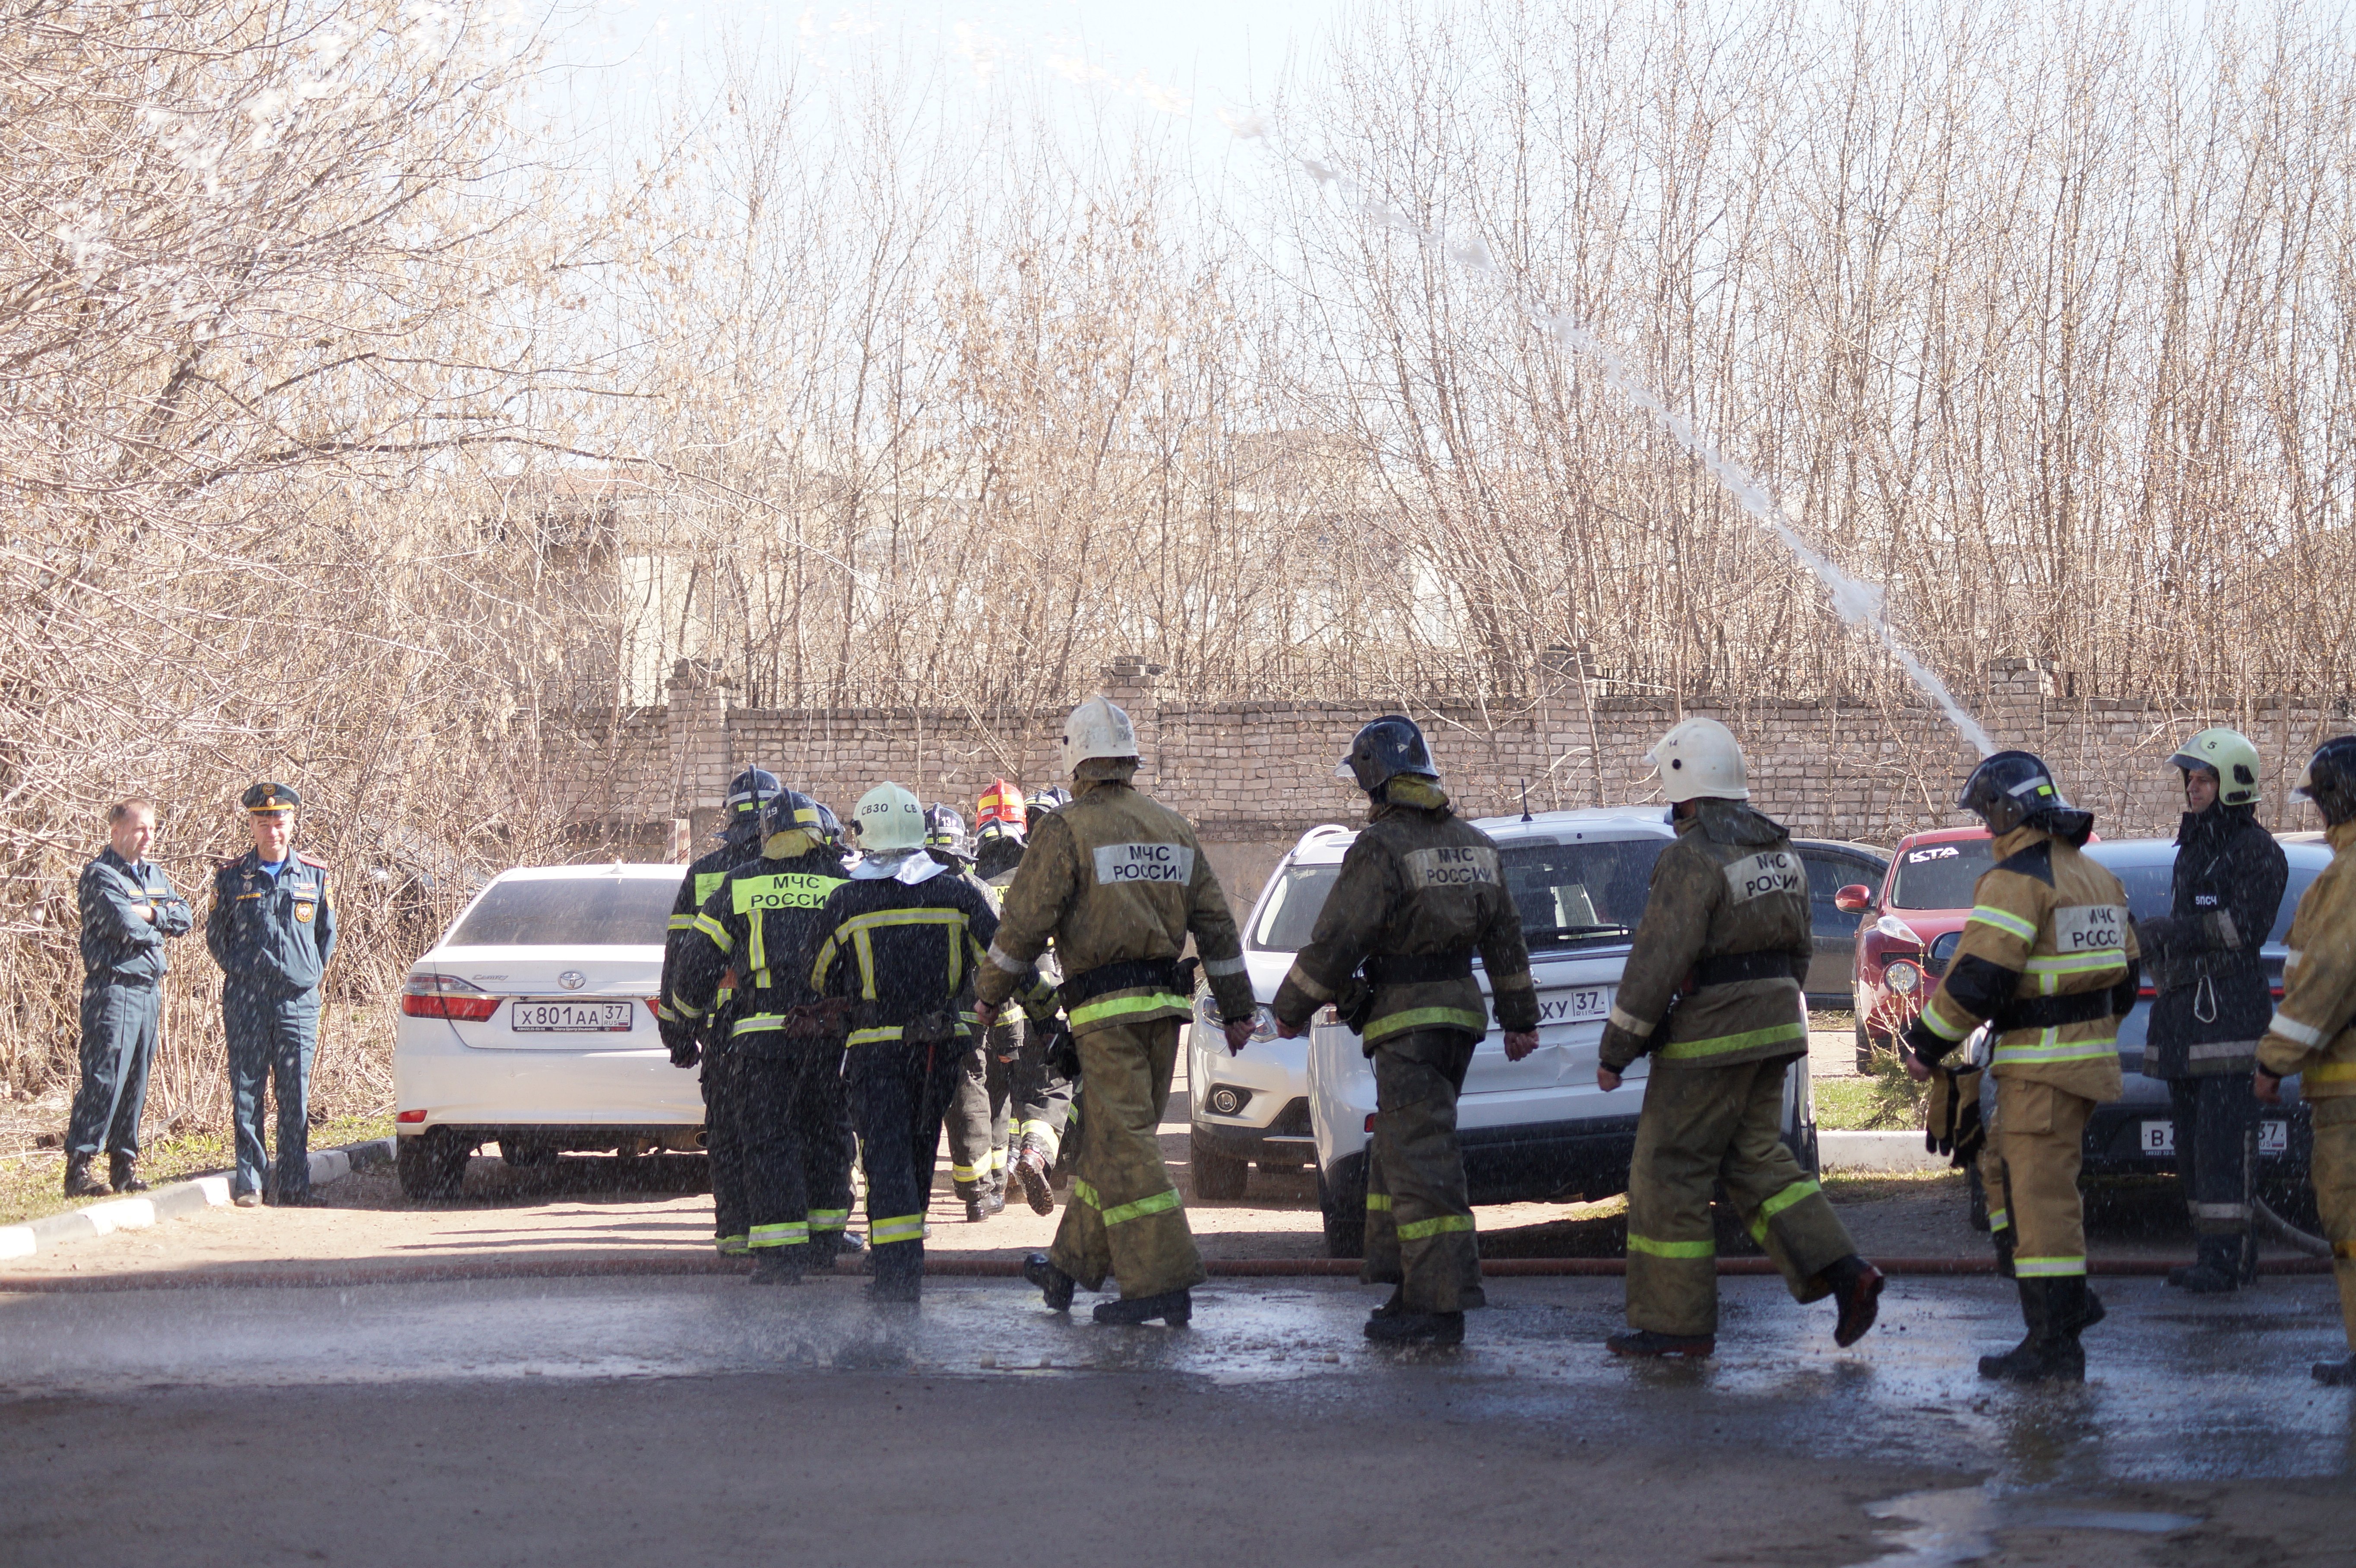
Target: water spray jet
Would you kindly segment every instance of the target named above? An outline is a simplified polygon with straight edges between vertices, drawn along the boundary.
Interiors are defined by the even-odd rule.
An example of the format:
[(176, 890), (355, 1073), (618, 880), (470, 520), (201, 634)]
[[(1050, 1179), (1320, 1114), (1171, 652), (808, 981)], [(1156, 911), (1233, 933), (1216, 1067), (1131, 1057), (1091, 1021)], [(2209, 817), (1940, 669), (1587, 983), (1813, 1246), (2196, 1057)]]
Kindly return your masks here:
[(1483, 242), (1475, 238), (1451, 245), (1444, 236), (1374, 196), (1364, 194), (1347, 176), (1323, 160), (1288, 154), (1272, 143), (1272, 128), (1265, 116), (1221, 114), (1238, 141), (1269, 141), (1273, 156), (1306, 174), (1321, 187), (1333, 186), (1368, 220), (1413, 235), (1428, 252), (1472, 272), (1495, 278), (1511, 301), (1557, 342), (1597, 366), (1608, 385), (1623, 394), (1713, 475), (1743, 509), (1767, 528), (1826, 589), (1839, 618), (1871, 634), (1983, 758), (1998, 750), (1989, 736), (1935, 674), (1901, 640), (1887, 620), (1883, 589), (1847, 573), (1808, 540), (1761, 482), (1701, 432), (1693, 416), (1674, 409), (1631, 372), (1625, 358), (1590, 328), (1505, 278)]

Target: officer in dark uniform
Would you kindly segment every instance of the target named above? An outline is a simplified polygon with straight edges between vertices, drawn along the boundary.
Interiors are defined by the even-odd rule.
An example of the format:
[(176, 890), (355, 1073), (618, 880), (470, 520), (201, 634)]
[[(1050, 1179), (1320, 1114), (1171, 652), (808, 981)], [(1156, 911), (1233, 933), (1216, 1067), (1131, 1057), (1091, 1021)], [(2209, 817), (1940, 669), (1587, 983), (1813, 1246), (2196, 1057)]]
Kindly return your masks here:
[(682, 879), (669, 923), (656, 1008), (659, 1031), (675, 1067), (701, 1067), (700, 1083), (706, 1110), (706, 1143), (714, 1208), (716, 1250), (723, 1256), (743, 1256), (747, 1251), (747, 1201), (738, 1109), (742, 1097), (734, 1053), (727, 1050), (726, 1016), (732, 992), (724, 978), (703, 1013), (691, 1017), (680, 1015), (674, 1002), (680, 954), (699, 912), (732, 868), (758, 857), (764, 807), (782, 788), (775, 774), (753, 767), (738, 773), (725, 800), (720, 846), (690, 864)]
[(820, 909), (846, 878), (841, 852), (824, 840), (816, 802), (785, 789), (768, 798), (759, 856), (728, 871), (695, 917), (680, 951), (674, 991), (666, 1000), (682, 1017), (700, 1017), (710, 1010), (724, 970), (738, 974), (728, 1047), (743, 1090), (741, 1124), (754, 1283), (798, 1284), (813, 1264), (830, 1266), (849, 1209), (849, 1185), (832, 1085), (840, 1082), (846, 1004), (829, 1005), (811, 988), (798, 958), (819, 941)]
[[(146, 1190), (135, 1173), (139, 1125), (150, 1064), (156, 1046), (161, 980), (168, 966), (163, 944), (191, 930), (194, 915), (162, 869), (144, 858), (155, 828), (155, 805), (144, 798), (121, 800), (109, 810), (110, 847), (86, 866), (80, 879), (80, 948), (86, 970), (81, 997), (80, 1080), (69, 1123), (64, 1192), (72, 1199)], [(102, 1184), (91, 1175), (90, 1165), (102, 1146), (110, 1156), (110, 1181)]]
[[(255, 848), (218, 869), (206, 925), (207, 946), (224, 973), (222, 1005), (235, 1125), (236, 1162), (231, 1186), (238, 1205), (313, 1206), (324, 1202), (310, 1191), (307, 1143), (307, 1081), (316, 1040), (320, 981), (336, 943), (328, 866), (292, 848), (301, 802), (296, 791), (280, 783), (252, 785), (242, 798)], [(265, 1149), (262, 1129), (265, 1088), (275, 1094), (278, 1109), (274, 1162)]]
[(1484, 1305), (1473, 1219), (1457, 1129), (1457, 1102), (1475, 1049), (1490, 1022), (1472, 966), (1477, 951), (1490, 976), (1494, 1011), (1509, 1051), (1517, 1059), (1536, 1048), (1539, 1015), (1523, 930), (1493, 840), (1454, 815), (1420, 730), (1404, 715), (1390, 715), (1362, 727), (1338, 771), (1367, 793), (1369, 821), (1347, 851), (1334, 888), (1272, 1003), (1280, 1035), (1299, 1038), (1320, 1006), (1338, 1001), (1372, 1061), (1378, 1100), (1370, 1147), (1364, 1282), (1398, 1287), (1365, 1326), (1367, 1339), (1398, 1343), (1461, 1343), (1465, 1307)]
[(2178, 835), (2169, 915), (2138, 924), (2137, 933), (2157, 994), (2149, 1015), (2145, 1072), (2170, 1084), (2176, 1162), (2197, 1240), (2197, 1261), (2169, 1275), (2168, 1284), (2198, 1294), (2230, 1292), (2254, 1276), (2256, 1255), (2252, 1221), (2258, 1116), (2253, 1084), (2257, 1046), (2275, 1013), (2261, 948), (2276, 918), (2288, 877), (2286, 852), (2255, 816), (2260, 761), (2254, 744), (2232, 729), (2211, 728), (2193, 736), (2169, 761), (2182, 773), (2187, 805)]

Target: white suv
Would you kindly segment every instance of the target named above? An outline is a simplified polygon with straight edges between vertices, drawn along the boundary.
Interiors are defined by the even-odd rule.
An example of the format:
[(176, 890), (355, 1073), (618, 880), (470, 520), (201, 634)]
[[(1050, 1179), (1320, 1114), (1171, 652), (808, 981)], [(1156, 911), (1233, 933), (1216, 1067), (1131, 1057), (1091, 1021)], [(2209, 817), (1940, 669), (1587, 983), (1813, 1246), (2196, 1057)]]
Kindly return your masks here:
[(1312, 828), (1274, 869), (1242, 930), (1244, 954), (1259, 1014), (1250, 1045), (1230, 1058), (1207, 991), (1198, 998), (1189, 1038), (1190, 1179), (1197, 1198), (1235, 1199), (1244, 1196), (1251, 1163), (1266, 1170), (1298, 1171), (1316, 1156), (1312, 1132), (1307, 1071), (1308, 1040), (1278, 1039), (1269, 1006), (1299, 948), (1306, 944), (1355, 830), (1329, 824)]
[[(1541, 1011), (1538, 1051), (1516, 1064), (1506, 1061), (1494, 1024), (1471, 1060), (1457, 1119), (1473, 1203), (1595, 1200), (1625, 1190), (1648, 1061), (1633, 1063), (1622, 1090), (1607, 1095), (1594, 1083), (1600, 1039), (1646, 896), (1654, 861), (1675, 836), (1662, 806), (1576, 810), (1477, 821), (1498, 845), (1507, 884), (1524, 921)], [(1363, 1253), (1367, 1145), (1376, 1102), (1375, 1082), (1360, 1040), (1326, 1008), (1319, 1011), (1309, 1038), (1306, 1077), (1328, 1253), (1349, 1258)], [(1816, 1170), (1815, 1127), (1804, 1055), (1787, 1076), (1783, 1136), (1806, 1171)], [(1303, 944), (1334, 872), (1312, 885), (1312, 868), (1287, 863), (1254, 913), (1254, 935), (1259, 933), (1280, 879), (1296, 874), (1303, 899), (1297, 933), (1288, 916), (1281, 933)], [(1335, 869), (1355, 833), (1322, 827), (1302, 841)], [(1255, 962), (1255, 991), (1271, 998), (1282, 968), (1264, 985)]]

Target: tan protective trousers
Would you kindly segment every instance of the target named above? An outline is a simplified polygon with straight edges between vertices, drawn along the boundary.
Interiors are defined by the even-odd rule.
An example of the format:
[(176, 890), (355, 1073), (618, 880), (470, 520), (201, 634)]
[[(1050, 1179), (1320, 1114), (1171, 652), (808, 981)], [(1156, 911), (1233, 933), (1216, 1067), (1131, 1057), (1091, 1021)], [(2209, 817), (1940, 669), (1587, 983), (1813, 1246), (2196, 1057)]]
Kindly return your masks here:
[(2311, 1178), (2317, 1195), (2323, 1233), (2333, 1244), (2334, 1269), (2350, 1348), (2356, 1351), (2356, 1095), (2338, 1095), (2310, 1101), (2313, 1132)]
[(1098, 1289), (1108, 1274), (1118, 1278), (1123, 1298), (1150, 1296), (1199, 1284), (1207, 1278), (1186, 1221), (1177, 1189), (1161, 1154), (1158, 1130), (1171, 1091), (1182, 1019), (1166, 1019), (1094, 1029), (1076, 1036), (1085, 1104), (1071, 1195), (1050, 1254), (1053, 1264), (1086, 1288)]
[(1791, 1058), (1718, 1066), (1654, 1066), (1645, 1089), (1632, 1164), (1628, 1217), (1626, 1316), (1631, 1328), (1682, 1336), (1712, 1336), (1717, 1330), (1716, 1248), (1711, 1215), (1712, 1186), (1722, 1182), (1736, 1211), (1781, 1272), (1796, 1301), (1810, 1302), (1830, 1294), (1821, 1271), (1857, 1248), (1833, 1209), (1781, 1140), (1784, 1077)]
[(1483, 1302), (1478, 1247), (1457, 1131), (1457, 1102), (1475, 1043), (1465, 1030), (1416, 1030), (1379, 1042), (1372, 1055), (1378, 1103), (1368, 1159), (1368, 1189), (1362, 1282), (1400, 1285), (1402, 1305), (1418, 1312), (1455, 1313)]
[(2086, 1275), (2082, 1200), (2078, 1186), (2084, 1130), (2095, 1102), (2046, 1083), (2001, 1076), (1997, 1077), (1996, 1117), (1978, 1163), (1993, 1232), (2009, 1226), (2013, 1232), (2015, 1271), (2019, 1279)]

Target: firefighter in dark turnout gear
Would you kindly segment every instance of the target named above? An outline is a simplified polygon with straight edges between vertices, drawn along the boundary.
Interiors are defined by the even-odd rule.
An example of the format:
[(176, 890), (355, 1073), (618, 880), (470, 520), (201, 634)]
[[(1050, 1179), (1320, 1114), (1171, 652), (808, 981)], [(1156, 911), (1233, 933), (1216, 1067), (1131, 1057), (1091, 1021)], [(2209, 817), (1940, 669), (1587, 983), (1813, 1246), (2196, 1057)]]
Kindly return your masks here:
[[(2287, 935), (2284, 996), (2259, 1045), (2254, 1089), (2261, 1104), (2279, 1104), (2281, 1080), (2297, 1074), (2313, 1121), (2312, 1178), (2324, 1235), (2331, 1244), (2347, 1345), (2356, 1350), (2356, 736), (2340, 736), (2317, 748), (2293, 793), (2310, 800), (2321, 814), (2334, 858), (2303, 894)], [(2328, 1386), (2356, 1386), (2356, 1355), (2314, 1364), (2311, 1374)]]
[(1052, 939), (1065, 976), (1061, 987), (1081, 1065), (1082, 1117), (1076, 1173), (1052, 1251), (1026, 1259), (1025, 1274), (1055, 1310), (1068, 1310), (1076, 1284), (1093, 1289), (1117, 1275), (1122, 1296), (1095, 1307), (1097, 1322), (1133, 1325), (1158, 1318), (1173, 1327), (1191, 1317), (1191, 1286), (1206, 1277), (1177, 1189), (1159, 1150), (1158, 1127), (1171, 1090), (1181, 1026), (1192, 1014), (1193, 980), (1179, 962), (1191, 933), (1233, 1051), (1248, 1042), (1256, 1009), (1235, 918), (1189, 823), (1133, 787), (1139, 743), (1127, 714), (1101, 696), (1083, 704), (1066, 720), (1062, 760), (1080, 792), (1069, 805), (1041, 818), (1004, 899), (1004, 915), (976, 989), (985, 1024), (994, 1021), (999, 1006), (1033, 974), (1033, 965)]
[(1507, 1053), (1517, 1060), (1536, 1048), (1539, 1017), (1523, 930), (1494, 842), (1453, 814), (1421, 731), (1405, 716), (1390, 715), (1362, 727), (1337, 773), (1367, 793), (1368, 824), (1351, 845), (1308, 944), (1301, 950), (1272, 1003), (1280, 1034), (1297, 1039), (1319, 1008), (1343, 997), (1374, 1067), (1378, 1104), (1369, 1148), (1363, 1282), (1398, 1287), (1364, 1327), (1367, 1339), (1388, 1342), (1460, 1343), (1465, 1308), (1484, 1305), (1476, 1235), (1456, 1125), (1458, 1095), (1489, 1018), (1471, 967), (1476, 951), (1487, 971)]
[(2144, 1072), (2169, 1083), (2173, 1105), (2175, 1159), (2199, 1245), (2196, 1263), (2170, 1273), (2168, 1284), (2196, 1293), (2230, 1292), (2254, 1276), (2256, 1258), (2252, 1208), (2256, 1166), (2257, 1106), (2251, 1086), (2257, 1046), (2274, 1010), (2261, 948), (2277, 915), (2287, 878), (2287, 860), (2280, 845), (2256, 819), (2259, 756), (2249, 741), (2228, 728), (2195, 734), (2169, 761), (2183, 773), (2187, 806), (2177, 838), (2170, 912), (2136, 927), (2144, 965), (2152, 973), (2157, 993), (2149, 1018)]
[(797, 1283), (813, 1264), (830, 1265), (847, 1220), (850, 1195), (831, 1084), (840, 1080), (843, 1008), (827, 1005), (809, 986), (799, 958), (818, 944), (825, 901), (846, 879), (841, 853), (822, 841), (815, 802), (787, 789), (767, 800), (759, 856), (727, 871), (695, 917), (680, 948), (670, 1004), (682, 1018), (709, 1013), (725, 971), (736, 973), (726, 1051), (736, 1059), (748, 1241), (756, 1283)]
[(1711, 1188), (1722, 1182), (1737, 1212), (1801, 1302), (1837, 1298), (1836, 1343), (1850, 1346), (1873, 1326), (1882, 1280), (1780, 1136), (1786, 1071), (1808, 1048), (1802, 982), (1813, 953), (1805, 870), (1784, 829), (1748, 805), (1747, 766), (1733, 736), (1717, 720), (1691, 718), (1670, 731), (1651, 752), (1679, 835), (1655, 863), (1648, 897), (1600, 1045), (1598, 1085), (1610, 1092), (1640, 1054), (1653, 1058), (1630, 1170), (1625, 1332), (1606, 1341), (1614, 1353), (1632, 1356), (1708, 1355), (1714, 1350), (1718, 1305)]
[[(141, 1115), (149, 1071), (157, 1043), (162, 977), (169, 968), (164, 944), (190, 931), (194, 914), (163, 869), (145, 857), (155, 827), (154, 803), (136, 797), (115, 803), (109, 814), (109, 848), (86, 865), (79, 880), (80, 947), (86, 972), (80, 997), (80, 1080), (69, 1119), (64, 1192), (70, 1199), (147, 1190), (136, 1173)], [(91, 1162), (102, 1149), (109, 1156), (110, 1180), (102, 1183), (91, 1174)]]
[(744, 1099), (736, 1053), (728, 1049), (727, 1011), (733, 990), (723, 980), (703, 1014), (684, 1016), (674, 1003), (679, 959), (700, 911), (733, 867), (758, 857), (766, 805), (782, 788), (774, 774), (755, 767), (738, 773), (724, 804), (720, 846), (691, 862), (685, 871), (669, 922), (657, 1003), (658, 1028), (676, 1068), (701, 1068), (700, 1084), (706, 1111), (706, 1147), (713, 1200), (716, 1250), (724, 1256), (747, 1253), (747, 1201), (739, 1109)]
[[(1019, 1041), (1019, 1024), (1002, 1021), (988, 1030), (979, 1048), (965, 1057), (963, 1072), (946, 1119), (954, 1191), (965, 1204), (969, 1222), (980, 1222), (1004, 1211), (1007, 1176), (1011, 1067)], [(938, 802), (926, 811), (926, 853), (969, 881), (997, 909), (997, 891), (974, 873), (973, 843), (967, 836), (963, 819), (955, 809)]]
[(2010, 1381), (2083, 1381), (2084, 1361), (2079, 1335), (2104, 1314), (2088, 1285), (2079, 1177), (2083, 1131), (2094, 1105), (2122, 1091), (2116, 1030), (2137, 996), (2139, 948), (2118, 878), (2079, 851), (2092, 832), (2093, 816), (2070, 806), (2040, 758), (2015, 751), (1994, 753), (1974, 769), (1955, 805), (1987, 823), (1996, 862), (1976, 883), (1974, 908), (1940, 987), (1901, 1038), (1909, 1072), (1920, 1081), (1984, 1021), (1993, 1037), (1988, 1071), (1997, 1083), (1997, 1109), (1987, 1205), (2006, 1212), (2016, 1237), (2012, 1259), (2027, 1336), (2011, 1352), (1980, 1359), (1980, 1375)]
[[(997, 915), (975, 884), (925, 852), (924, 812), (910, 792), (888, 783), (867, 793), (855, 814), (863, 858), (823, 906), (818, 944), (806, 970), (812, 991), (850, 1001), (845, 1067), (868, 1175), (870, 1297), (911, 1302), (920, 1296), (926, 1211), (943, 1122), (967, 1054), (979, 1044), (972, 1000), (975, 974), (998, 927)], [(1035, 975), (1025, 973), (1026, 989), (1038, 990)]]
[[(307, 1087), (320, 1011), (319, 984), (335, 946), (336, 926), (327, 864), (292, 848), (300, 795), (284, 784), (257, 784), (241, 797), (256, 848), (220, 868), (205, 927), (208, 947), (223, 971), (222, 1007), (235, 1123), (236, 1165), (230, 1189), (240, 1205), (309, 1206), (322, 1201), (309, 1190)], [(262, 1122), (266, 1092), (277, 1099), (275, 1158), (263, 1147)]]

